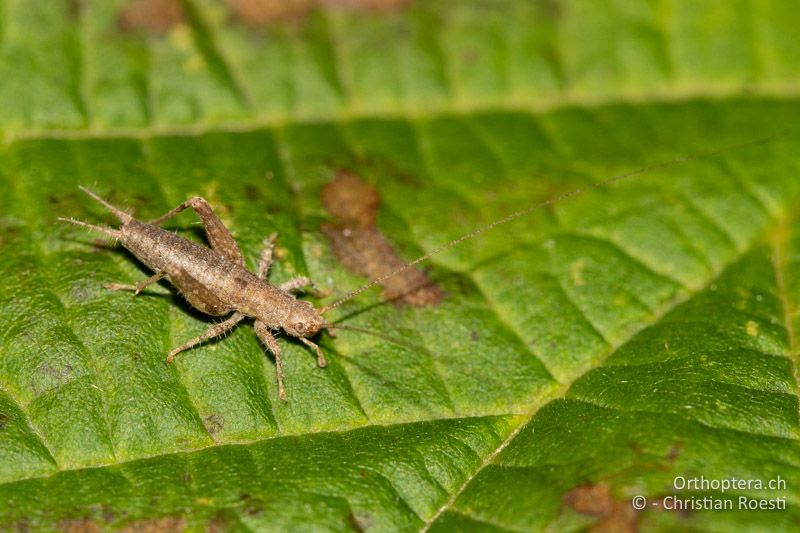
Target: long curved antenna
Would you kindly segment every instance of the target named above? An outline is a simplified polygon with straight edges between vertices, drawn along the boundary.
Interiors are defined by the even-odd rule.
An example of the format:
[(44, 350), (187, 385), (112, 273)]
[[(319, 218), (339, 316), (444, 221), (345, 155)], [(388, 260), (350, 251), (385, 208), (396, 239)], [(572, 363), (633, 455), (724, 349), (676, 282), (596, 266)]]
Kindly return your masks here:
[(328, 324), (322, 329), (336, 329), (352, 331), (368, 334), (386, 340), (403, 347), (412, 350), (417, 350), (420, 348), (397, 338), (369, 329), (348, 325)]
[(331, 304), (320, 309), (319, 314), (325, 313), (369, 289), (424, 261), (465, 241), (476, 237), (498, 226), (502, 225), (539, 209), (581, 194), (594, 189), (600, 188), (625, 179), (634, 177), (654, 171), (679, 165), (695, 160), (714, 157), (733, 150), (747, 148), (768, 143), (792, 134), (792, 130), (786, 130), (770, 136), (728, 146), (713, 150), (675, 158), (610, 177), (601, 181), (557, 195), (532, 206), (519, 210), (489, 224), (478, 228), (434, 249), (430, 252), (386, 274), (375, 279), (342, 297)]

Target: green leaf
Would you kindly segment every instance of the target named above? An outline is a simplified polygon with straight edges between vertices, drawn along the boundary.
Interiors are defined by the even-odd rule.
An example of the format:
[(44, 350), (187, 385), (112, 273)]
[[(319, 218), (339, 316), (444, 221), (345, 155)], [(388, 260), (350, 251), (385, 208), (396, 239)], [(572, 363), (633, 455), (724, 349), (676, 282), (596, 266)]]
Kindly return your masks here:
[[(118, 17), (129, 1), (43, 3), (0, 1), (0, 440), (0, 529), (37, 530), (142, 528), (208, 530), (558, 530), (634, 526), (657, 530), (791, 530), (800, 518), (800, 421), (798, 417), (798, 295), (800, 291), (800, 138), (779, 134), (800, 121), (798, 16), (793, 2), (616, 2), (432, 1), (383, 12), (331, 9), (261, 28), (248, 27), (221, 2), (186, 0), (183, 20), (163, 34), (121, 29)], [(144, 219), (156, 217), (192, 195), (206, 196), (236, 237), (253, 269), (265, 235), (278, 231), (280, 250), (272, 281), (308, 274), (332, 294), (316, 306), (365, 283), (339, 265), (319, 227), (328, 219), (319, 191), (341, 169), (372, 182), (381, 195), (378, 229), (408, 259), (522, 208), (628, 170), (768, 137), (773, 139), (654, 170), (549, 206), (433, 258), (428, 273), (448, 294), (439, 306), (397, 309), (371, 291), (336, 309), (333, 318), (370, 331), (318, 337), (330, 364), (320, 370), (304, 345), (282, 337), (288, 402), (277, 400), (275, 365), (246, 322), (228, 336), (163, 363), (168, 350), (206, 330), (213, 321), (192, 309), (164, 283), (137, 296), (104, 290), (104, 283), (140, 281), (149, 271), (131, 255), (56, 217), (112, 224), (109, 214), (77, 189), (84, 184)], [(732, 502), (733, 511), (631, 509), (637, 494), (663, 506), (667, 496)], [(676, 477), (785, 481), (785, 488), (675, 488)], [(786, 510), (758, 511), (739, 509), (739, 498), (785, 498)], [(197, 239), (190, 214), (168, 226)], [(584, 507), (574, 500), (586, 487), (601, 487)]]

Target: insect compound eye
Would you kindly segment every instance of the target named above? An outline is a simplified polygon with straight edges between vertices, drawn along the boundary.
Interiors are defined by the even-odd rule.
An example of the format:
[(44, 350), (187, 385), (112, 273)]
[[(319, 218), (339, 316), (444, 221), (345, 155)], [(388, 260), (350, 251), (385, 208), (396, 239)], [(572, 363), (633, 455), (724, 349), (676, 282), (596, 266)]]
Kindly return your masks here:
[(305, 323), (303, 322), (297, 322), (293, 325), (295, 329), (295, 330), (301, 332), (305, 331), (306, 327)]

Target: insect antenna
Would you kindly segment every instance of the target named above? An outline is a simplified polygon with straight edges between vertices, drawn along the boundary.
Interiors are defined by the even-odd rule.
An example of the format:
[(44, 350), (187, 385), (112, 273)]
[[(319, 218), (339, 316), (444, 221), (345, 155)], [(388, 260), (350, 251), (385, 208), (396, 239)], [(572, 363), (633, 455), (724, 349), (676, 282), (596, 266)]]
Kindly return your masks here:
[(411, 350), (418, 350), (418, 347), (388, 335), (373, 330), (347, 325), (341, 325), (333, 323), (329, 323), (322, 328), (325, 329), (339, 329), (353, 331), (367, 334), (387, 340), (393, 343)]
[(342, 329), (356, 331), (373, 334), (378, 333), (374, 331), (364, 328), (346, 325), (342, 325), (335, 323), (328, 323), (321, 329)]
[(486, 225), (482, 226), (438, 247), (408, 263), (386, 274), (374, 279), (361, 287), (349, 293), (330, 304), (321, 308), (318, 313), (324, 314), (369, 289), (401, 273), (430, 258), (458, 245), (463, 242), (474, 238), (498, 226), (505, 224), (539, 209), (582, 194), (588, 191), (604, 187), (619, 181), (649, 173), (661, 169), (665, 169), (687, 163), (691, 161), (710, 158), (735, 150), (748, 148), (769, 143), (792, 134), (792, 130), (786, 130), (772, 135), (707, 151), (681, 156), (610, 177), (605, 179), (555, 196), (540, 202), (534, 205), (514, 212)]

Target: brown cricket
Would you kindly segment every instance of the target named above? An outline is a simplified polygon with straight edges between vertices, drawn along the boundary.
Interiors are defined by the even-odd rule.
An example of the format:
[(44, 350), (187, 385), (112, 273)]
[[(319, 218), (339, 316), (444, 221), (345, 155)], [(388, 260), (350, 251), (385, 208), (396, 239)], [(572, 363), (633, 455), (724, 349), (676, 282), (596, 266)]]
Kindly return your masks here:
[[(256, 275), (246, 269), (243, 255), (234, 238), (204, 198), (194, 197), (182, 203), (162, 216), (144, 223), (110, 204), (87, 188), (79, 188), (110, 210), (122, 223), (118, 229), (90, 224), (72, 219), (59, 219), (107, 234), (118, 241), (156, 274), (136, 285), (114, 284), (105, 285), (110, 290), (131, 290), (137, 293), (166, 276), (193, 307), (210, 316), (225, 316), (233, 311), (230, 317), (212, 327), (203, 334), (172, 350), (167, 356), (167, 362), (172, 362), (177, 354), (209, 339), (220, 336), (230, 330), (246, 317), (253, 317), (255, 333), (275, 356), (279, 394), (281, 399), (286, 400), (280, 346), (270, 331), (280, 329), (298, 339), (316, 352), (318, 367), (326, 367), (326, 362), (320, 347), (309, 339), (322, 329), (330, 326), (321, 315), (330, 308), (315, 309), (310, 302), (295, 299), (292, 292), (315, 285), (308, 277), (298, 277), (276, 286), (267, 281), (277, 234), (267, 237)], [(188, 208), (192, 208), (203, 223), (210, 249), (157, 226)]]
[[(286, 400), (280, 347), (271, 331), (282, 330), (297, 339), (316, 352), (318, 367), (326, 367), (326, 362), (320, 347), (309, 339), (324, 329), (338, 328), (360, 330), (327, 322), (322, 315), (359, 294), (444, 251), (500, 225), (557, 202), (618, 181), (702, 158), (712, 157), (729, 151), (767, 143), (791, 133), (783, 132), (772, 136), (693, 155), (683, 156), (618, 175), (570, 191), (517, 211), (463, 235), (375, 279), (324, 307), (316, 308), (310, 303), (296, 298), (292, 292), (315, 285), (308, 277), (298, 277), (276, 286), (267, 281), (277, 235), (273, 234), (266, 239), (256, 275), (247, 270), (243, 255), (234, 238), (204, 198), (194, 196), (158, 218), (144, 222), (117, 208), (86, 188), (80, 188), (111, 211), (122, 223), (118, 229), (95, 225), (69, 218), (58, 219), (103, 233), (117, 240), (155, 273), (151, 277), (135, 285), (111, 284), (105, 286), (113, 290), (132, 290), (137, 293), (166, 276), (192, 306), (209, 315), (224, 316), (232, 312), (229, 318), (215, 325), (203, 334), (172, 350), (167, 356), (167, 362), (171, 362), (177, 354), (202, 342), (226, 333), (247, 317), (253, 318), (256, 334), (275, 356), (279, 395), (282, 400)], [(192, 207), (202, 222), (210, 248), (188, 240), (157, 225)]]

